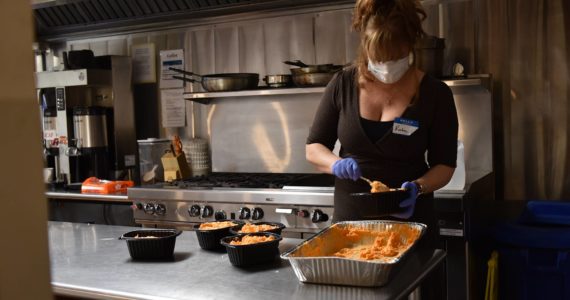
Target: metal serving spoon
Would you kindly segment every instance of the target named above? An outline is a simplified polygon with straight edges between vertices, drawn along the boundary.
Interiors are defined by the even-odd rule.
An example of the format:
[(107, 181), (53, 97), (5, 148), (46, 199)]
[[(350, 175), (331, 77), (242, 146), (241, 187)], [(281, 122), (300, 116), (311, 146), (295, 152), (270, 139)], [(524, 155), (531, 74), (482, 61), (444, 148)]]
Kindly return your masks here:
[(369, 179), (362, 176), (360, 176), (360, 180), (361, 179), (367, 182), (368, 184), (372, 186), (373, 182)]

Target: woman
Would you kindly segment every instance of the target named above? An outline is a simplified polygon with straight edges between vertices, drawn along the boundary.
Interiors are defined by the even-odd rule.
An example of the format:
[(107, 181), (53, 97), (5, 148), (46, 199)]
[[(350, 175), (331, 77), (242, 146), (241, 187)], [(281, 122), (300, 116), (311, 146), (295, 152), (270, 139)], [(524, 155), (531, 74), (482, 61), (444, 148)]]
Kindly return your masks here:
[[(393, 215), (396, 219), (418, 221), (428, 225), (428, 234), (424, 238), (432, 247), (437, 239), (436, 220), (433, 210), (433, 192), (449, 182), (456, 166), (458, 123), (452, 92), (444, 83), (422, 72), (411, 63), (413, 46), (417, 40), (425, 35), (420, 24), (426, 16), (418, 1), (412, 0), (358, 0), (354, 9), (353, 28), (361, 34), (360, 53), (356, 65), (337, 73), (326, 89), (307, 139), (306, 158), (320, 170), (335, 175), (335, 200), (334, 221), (370, 219), (376, 219), (374, 212), (376, 208), (351, 198), (350, 193), (370, 191), (370, 187), (360, 176), (379, 181), (391, 187), (402, 187), (409, 190), (409, 197), (401, 204), (403, 212)], [(332, 150), (337, 139), (341, 143), (340, 157), (333, 154)]]

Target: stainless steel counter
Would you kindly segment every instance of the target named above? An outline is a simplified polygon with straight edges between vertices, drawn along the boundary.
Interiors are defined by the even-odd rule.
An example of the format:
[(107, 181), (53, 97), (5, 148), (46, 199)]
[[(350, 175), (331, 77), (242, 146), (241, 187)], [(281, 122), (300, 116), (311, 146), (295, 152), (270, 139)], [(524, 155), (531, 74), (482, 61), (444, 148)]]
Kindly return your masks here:
[[(138, 228), (129, 227), (58, 222), (49, 222), (49, 236), (52, 273), (52, 284), (56, 294), (98, 299), (274, 299), (397, 299), (405, 296), (415, 289), (426, 275), (443, 261), (445, 254), (442, 250), (425, 251), (418, 248), (408, 256), (396, 270), (389, 284), (381, 288), (362, 288), (307, 284), (299, 283), (287, 261), (278, 260), (272, 265), (243, 269), (233, 267), (225, 253), (209, 252), (200, 249), (194, 232), (183, 232), (177, 239), (174, 261), (164, 262), (139, 262), (131, 260), (125, 242), (117, 239), (121, 234)], [(303, 240), (286, 238), (279, 244), (282, 252), (300, 243)]]
[(68, 200), (91, 201), (116, 202), (125, 203), (130, 203), (133, 202), (129, 200), (126, 193), (116, 194), (88, 194), (82, 193), (78, 191), (46, 191), (45, 194), (47, 199), (61, 199)]

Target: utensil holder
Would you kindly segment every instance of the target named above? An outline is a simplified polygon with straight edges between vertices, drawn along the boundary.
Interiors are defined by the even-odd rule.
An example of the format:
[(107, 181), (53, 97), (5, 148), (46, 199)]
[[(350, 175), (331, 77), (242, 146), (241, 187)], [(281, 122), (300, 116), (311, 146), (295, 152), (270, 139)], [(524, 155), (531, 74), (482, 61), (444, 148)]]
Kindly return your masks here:
[(161, 159), (163, 165), (164, 173), (164, 181), (171, 181), (179, 179), (190, 178), (191, 174), (190, 168), (186, 159), (184, 152), (182, 152), (176, 156), (172, 152), (168, 152), (162, 156)]

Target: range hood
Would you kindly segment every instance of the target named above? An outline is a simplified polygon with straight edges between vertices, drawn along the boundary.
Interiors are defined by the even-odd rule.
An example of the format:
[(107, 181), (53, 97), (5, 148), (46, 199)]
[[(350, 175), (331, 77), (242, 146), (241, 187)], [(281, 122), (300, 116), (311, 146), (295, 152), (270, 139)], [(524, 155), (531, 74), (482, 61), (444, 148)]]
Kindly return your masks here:
[(36, 26), (36, 31), (39, 39), (94, 31), (117, 32), (130, 28), (143, 26), (147, 28), (158, 24), (202, 18), (217, 17), (233, 14), (248, 13), (265, 10), (283, 10), (335, 4), (354, 3), (354, 1), (340, 0), (34, 0), (32, 4)]

